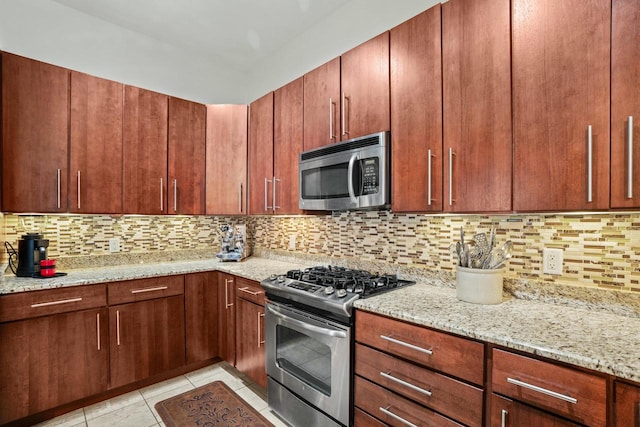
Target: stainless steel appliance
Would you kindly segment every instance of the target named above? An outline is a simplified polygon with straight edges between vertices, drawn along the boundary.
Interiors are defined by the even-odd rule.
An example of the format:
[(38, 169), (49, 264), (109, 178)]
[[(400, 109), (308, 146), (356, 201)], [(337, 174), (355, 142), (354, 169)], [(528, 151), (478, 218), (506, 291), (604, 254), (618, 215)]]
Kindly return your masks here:
[(292, 270), (281, 276), (273, 276), (261, 282), (267, 298), (265, 311), (266, 339), (266, 369), (268, 377), (268, 400), (271, 410), (293, 426), (351, 426), (353, 349), (353, 303), (358, 299), (415, 283), (399, 279), (394, 275), (382, 275), (339, 267), (321, 266), (302, 270)]
[(390, 202), (390, 132), (381, 132), (300, 153), (299, 167), (299, 208), (306, 210), (327, 210), (331, 211), (380, 208), (388, 206)]

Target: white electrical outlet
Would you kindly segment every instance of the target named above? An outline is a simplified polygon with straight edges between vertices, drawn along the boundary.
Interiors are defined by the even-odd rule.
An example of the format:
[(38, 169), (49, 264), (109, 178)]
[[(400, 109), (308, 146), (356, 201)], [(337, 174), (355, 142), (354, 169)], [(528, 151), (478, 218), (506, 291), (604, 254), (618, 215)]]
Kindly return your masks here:
[(558, 275), (562, 275), (563, 271), (563, 249), (547, 248), (543, 248), (543, 273), (546, 274)]
[(120, 252), (120, 239), (118, 238), (110, 238), (109, 241), (109, 250), (111, 253)]
[(289, 250), (293, 251), (296, 247), (296, 234), (292, 234), (291, 236), (290, 234), (289, 245)]

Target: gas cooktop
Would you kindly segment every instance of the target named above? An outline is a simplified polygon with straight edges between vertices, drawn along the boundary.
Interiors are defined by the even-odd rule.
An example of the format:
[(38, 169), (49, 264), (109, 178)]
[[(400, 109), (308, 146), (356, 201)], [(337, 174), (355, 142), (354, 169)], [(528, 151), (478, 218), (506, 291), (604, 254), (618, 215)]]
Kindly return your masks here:
[(394, 275), (373, 273), (366, 271), (334, 266), (318, 266), (300, 270), (291, 270), (282, 275), (274, 275), (260, 282), (268, 297), (275, 296), (281, 300), (292, 301), (340, 315), (351, 316), (352, 308), (354, 301), (360, 298), (364, 298), (416, 283), (412, 281), (399, 279)]

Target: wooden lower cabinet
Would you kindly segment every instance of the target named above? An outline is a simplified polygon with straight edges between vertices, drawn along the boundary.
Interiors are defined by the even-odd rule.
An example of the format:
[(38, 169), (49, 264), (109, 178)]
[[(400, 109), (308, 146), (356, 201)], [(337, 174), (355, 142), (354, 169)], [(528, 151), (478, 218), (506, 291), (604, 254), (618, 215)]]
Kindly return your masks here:
[(114, 388), (147, 378), (184, 365), (185, 361), (185, 335), (184, 294), (165, 298), (161, 298), (113, 306), (109, 308), (110, 354), (110, 387)]
[(267, 384), (267, 379), (265, 365), (265, 344), (264, 305), (260, 305), (236, 296), (236, 317), (236, 368), (247, 375), (254, 381), (261, 386), (266, 388)]
[(632, 426), (636, 427), (640, 425), (640, 386), (636, 386), (620, 382), (616, 382), (615, 387), (615, 407), (614, 412), (615, 422), (615, 426), (619, 427)]
[(106, 391), (108, 376), (108, 351), (107, 308), (99, 308), (58, 314), (0, 324), (0, 407), (0, 425), (14, 420)]
[(186, 364), (211, 359), (218, 355), (218, 275), (215, 271), (185, 275), (185, 316), (186, 330), (185, 334), (186, 346)]
[(218, 286), (219, 290), (218, 307), (218, 340), (219, 356), (235, 367), (236, 364), (236, 355), (235, 328), (236, 323), (235, 286), (235, 276), (224, 273), (218, 273)]
[(525, 426), (548, 427), (577, 427), (579, 424), (574, 423), (522, 403), (493, 394), (491, 400), (490, 427), (514, 427)]

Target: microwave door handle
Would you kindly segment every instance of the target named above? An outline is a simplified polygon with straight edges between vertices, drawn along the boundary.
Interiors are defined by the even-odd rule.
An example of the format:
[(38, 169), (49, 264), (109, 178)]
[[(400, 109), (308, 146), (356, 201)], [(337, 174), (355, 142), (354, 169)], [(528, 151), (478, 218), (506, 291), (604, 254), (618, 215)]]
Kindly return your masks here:
[(349, 160), (348, 169), (348, 190), (350, 199), (353, 203), (357, 203), (357, 199), (355, 193), (353, 179), (353, 171), (355, 163), (358, 159), (357, 154), (353, 154)]

